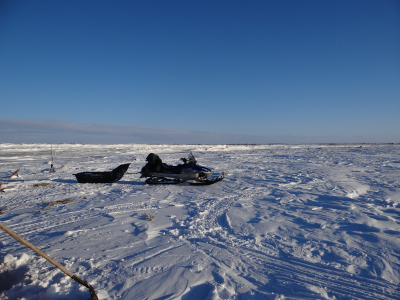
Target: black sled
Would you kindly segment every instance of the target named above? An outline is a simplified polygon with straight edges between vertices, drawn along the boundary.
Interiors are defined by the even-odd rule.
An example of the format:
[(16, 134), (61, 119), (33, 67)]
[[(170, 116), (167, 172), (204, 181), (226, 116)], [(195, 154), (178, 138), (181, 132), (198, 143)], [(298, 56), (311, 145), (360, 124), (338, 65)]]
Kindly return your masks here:
[(111, 183), (119, 181), (123, 176), (127, 170), (129, 168), (130, 164), (123, 164), (114, 169), (114, 170), (106, 172), (83, 172), (75, 174), (73, 174), (76, 178), (79, 183)]

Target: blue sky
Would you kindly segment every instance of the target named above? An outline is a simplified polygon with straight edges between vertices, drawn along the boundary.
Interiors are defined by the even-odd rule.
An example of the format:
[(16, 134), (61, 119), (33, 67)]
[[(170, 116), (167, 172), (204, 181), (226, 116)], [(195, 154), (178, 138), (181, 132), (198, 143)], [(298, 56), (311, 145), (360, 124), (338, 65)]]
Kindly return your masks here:
[[(68, 134), (65, 142), (99, 142), (98, 127), (115, 133), (101, 137), (101, 142), (178, 142), (206, 143), (209, 136), (209, 142), (254, 143), (297, 142), (400, 142), (400, 2), (387, 0), (325, 0), (237, 1), (233, 0), (193, 1), (156, 0), (136, 1), (15, 1), (1, 0), (0, 5), (0, 142), (26, 142), (45, 141), (50, 132)], [(164, 131), (180, 133), (188, 139), (160, 135)]]

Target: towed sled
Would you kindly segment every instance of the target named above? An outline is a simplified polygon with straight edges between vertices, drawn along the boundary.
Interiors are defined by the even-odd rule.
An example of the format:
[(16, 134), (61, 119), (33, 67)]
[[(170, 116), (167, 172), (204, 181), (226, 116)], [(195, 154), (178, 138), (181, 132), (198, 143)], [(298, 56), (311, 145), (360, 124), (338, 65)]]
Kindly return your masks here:
[(141, 178), (148, 177), (145, 182), (148, 184), (178, 184), (188, 182), (192, 185), (211, 185), (224, 179), (224, 176), (220, 175), (213, 175), (213, 171), (209, 168), (198, 165), (192, 153), (189, 152), (188, 158), (181, 158), (183, 163), (176, 166), (171, 166), (163, 163), (159, 156), (153, 153), (149, 154), (146, 159), (147, 163), (141, 170)]
[(121, 179), (129, 167), (130, 163), (128, 164), (124, 164), (119, 166), (113, 170), (112, 171), (104, 172), (83, 172), (75, 174), (76, 178), (79, 183), (110, 183), (118, 181)]

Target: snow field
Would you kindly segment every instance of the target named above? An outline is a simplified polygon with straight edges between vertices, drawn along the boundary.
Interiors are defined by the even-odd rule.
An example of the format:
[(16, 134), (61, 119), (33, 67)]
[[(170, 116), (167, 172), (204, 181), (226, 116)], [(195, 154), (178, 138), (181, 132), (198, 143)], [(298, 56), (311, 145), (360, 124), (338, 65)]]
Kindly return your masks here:
[[(56, 173), (50, 173), (50, 144), (0, 144), (0, 180), (5, 191), (0, 194), (0, 221), (92, 285), (102, 299), (399, 299), (400, 193), (399, 175), (400, 145), (266, 145), (262, 146), (224, 145), (82, 145), (54, 144)], [(0, 299), (90, 299), (89, 292), (31, 251), (0, 231)], [(226, 179), (212, 186), (169, 185), (145, 185), (139, 173), (149, 152), (156, 152), (165, 163), (175, 164), (185, 155), (176, 152), (192, 150), (199, 164), (211, 167), (217, 172), (225, 171)], [(120, 164), (131, 162), (128, 174), (115, 184), (79, 184), (72, 174), (84, 171), (111, 170)], [(69, 203), (45, 207), (48, 202), (74, 199)], [(144, 212), (156, 216), (152, 222), (145, 219)], [(7, 178), (18, 168), (20, 177)], [(38, 183), (49, 183), (49, 186), (33, 186)]]

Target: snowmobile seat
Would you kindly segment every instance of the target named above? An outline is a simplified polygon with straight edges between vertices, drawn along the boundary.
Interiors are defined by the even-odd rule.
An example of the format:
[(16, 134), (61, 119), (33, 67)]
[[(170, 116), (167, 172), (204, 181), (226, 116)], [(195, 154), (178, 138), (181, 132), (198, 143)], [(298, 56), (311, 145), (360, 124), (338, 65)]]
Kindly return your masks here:
[(165, 164), (167, 163), (162, 163), (162, 161), (159, 156), (153, 153), (151, 153), (146, 157), (147, 164), (141, 169), (142, 177), (147, 177), (152, 175), (150, 174), (159, 173), (180, 174), (181, 171), (184, 166), (185, 165), (180, 164), (176, 166), (172, 166)]
[(176, 174), (180, 174), (182, 169), (184, 165), (180, 164), (176, 166), (171, 166), (164, 163), (163, 162), (161, 172), (164, 173)]

